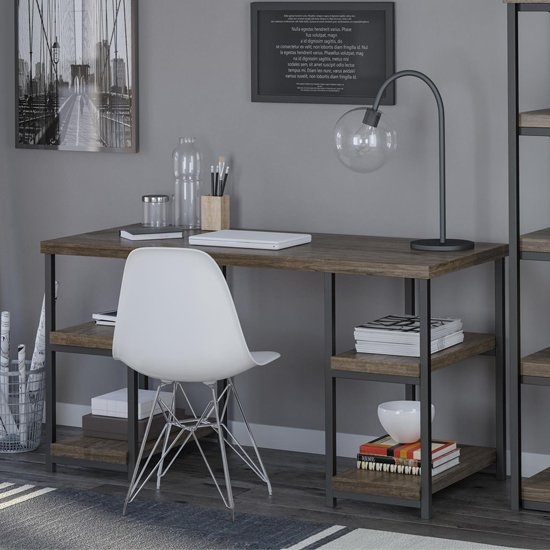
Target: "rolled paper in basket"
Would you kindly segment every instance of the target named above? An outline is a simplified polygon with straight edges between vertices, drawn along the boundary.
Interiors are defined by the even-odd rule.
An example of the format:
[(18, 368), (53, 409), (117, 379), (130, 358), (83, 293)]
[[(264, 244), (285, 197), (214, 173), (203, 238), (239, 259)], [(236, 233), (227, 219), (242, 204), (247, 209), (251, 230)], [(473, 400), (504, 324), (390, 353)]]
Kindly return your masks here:
[[(0, 368), (2, 373), (9, 371), (9, 358), (10, 336), (10, 313), (7, 311), (2, 311), (0, 317)], [(7, 387), (5, 388), (2, 380), (2, 388), (7, 397)]]
[[(34, 348), (31, 363), (29, 376), (27, 386), (27, 390), (30, 400), (35, 400), (37, 396), (36, 394), (40, 387), (40, 377), (35, 374), (33, 375), (32, 371), (39, 369), (44, 366), (45, 358), (45, 294), (42, 303), (40, 317), (36, 335)], [(55, 280), (55, 285), (54, 298), (57, 299), (58, 287), (58, 282)]]
[(28, 383), (27, 388), (30, 400), (34, 400), (39, 387), (39, 381), (36, 375), (32, 375), (32, 371), (40, 368), (44, 365), (45, 355), (45, 295), (42, 302), (40, 317), (36, 335), (34, 348), (31, 363)]
[(7, 311), (2, 311), (0, 315), (0, 423), (2, 426), (0, 433), (4, 432), (7, 434), (17, 434), (18, 430), (9, 406), (9, 358), (10, 336), (10, 313)]
[(26, 380), (26, 368), (25, 363), (26, 349), (24, 344), (18, 345), (18, 360), (19, 382), (19, 435), (21, 445), (27, 445), (27, 403)]

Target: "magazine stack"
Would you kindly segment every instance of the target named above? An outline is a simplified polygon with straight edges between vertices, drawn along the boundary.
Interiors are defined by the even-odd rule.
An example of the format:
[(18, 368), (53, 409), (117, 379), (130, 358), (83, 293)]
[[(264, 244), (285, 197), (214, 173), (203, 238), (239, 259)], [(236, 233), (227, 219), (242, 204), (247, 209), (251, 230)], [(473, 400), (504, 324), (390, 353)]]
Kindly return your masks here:
[[(357, 469), (413, 475), (420, 475), (423, 462), (421, 458), (420, 442), (398, 444), (388, 434), (360, 445), (357, 457)], [(460, 460), (460, 449), (455, 441), (432, 440), (431, 473), (434, 476), (458, 465)]]
[[(365, 353), (394, 355), (420, 357), (420, 326), (418, 316), (410, 315), (389, 315), (370, 322), (356, 326), (354, 330), (354, 335), (356, 343), (356, 352)], [(445, 318), (437, 318), (431, 317), (431, 354), (463, 342), (464, 336), (461, 319)]]

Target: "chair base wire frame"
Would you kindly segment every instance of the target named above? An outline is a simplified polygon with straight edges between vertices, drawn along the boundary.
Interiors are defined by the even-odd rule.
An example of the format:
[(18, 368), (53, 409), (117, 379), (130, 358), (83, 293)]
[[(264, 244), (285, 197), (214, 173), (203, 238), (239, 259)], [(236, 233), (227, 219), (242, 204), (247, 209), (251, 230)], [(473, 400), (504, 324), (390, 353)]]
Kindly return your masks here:
[[(231, 511), (234, 519), (234, 502), (227, 459), (226, 446), (235, 452), (245, 463), (267, 486), (269, 495), (272, 496), (272, 487), (244, 412), (232, 378), (228, 378), (225, 388), (218, 394), (217, 382), (205, 383), (210, 388), (212, 397), (200, 416), (196, 414), (180, 382), (162, 382), (156, 390), (154, 405), (150, 414), (123, 508), (123, 514), (125, 516), (128, 504), (132, 502), (151, 477), (156, 474), (156, 488), (160, 488), (161, 478), (165, 475), (188, 442), (194, 440), (212, 479), (226, 507)], [(203, 450), (197, 431), (212, 428), (218, 436), (225, 481), (225, 494), (218, 482)], [(223, 421), (226, 416), (227, 406), (232, 395), (234, 397), (256, 456), (256, 462), (240, 444)], [(156, 440), (144, 464), (141, 466), (153, 417), (158, 411), (159, 406), (165, 420), (165, 425)], [(175, 414), (177, 393), (182, 395), (190, 410), (192, 416), (180, 419)], [(171, 397), (168, 403), (162, 399), (160, 391), (172, 385)], [(158, 459), (152, 469), (148, 470), (149, 465), (156, 453)], [(172, 429), (179, 430), (170, 443)], [(165, 458), (176, 449), (166, 466)], [(157, 450), (162, 443), (162, 448), (159, 458)]]

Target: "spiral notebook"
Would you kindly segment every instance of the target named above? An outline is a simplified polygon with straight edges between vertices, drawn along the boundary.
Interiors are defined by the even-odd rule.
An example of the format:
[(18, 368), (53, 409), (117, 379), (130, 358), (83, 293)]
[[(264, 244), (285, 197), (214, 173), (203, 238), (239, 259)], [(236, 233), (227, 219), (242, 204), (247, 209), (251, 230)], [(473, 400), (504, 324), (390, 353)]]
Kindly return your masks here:
[(244, 248), (279, 250), (311, 242), (311, 234), (242, 230), (221, 230), (189, 236), (189, 244), (193, 245)]

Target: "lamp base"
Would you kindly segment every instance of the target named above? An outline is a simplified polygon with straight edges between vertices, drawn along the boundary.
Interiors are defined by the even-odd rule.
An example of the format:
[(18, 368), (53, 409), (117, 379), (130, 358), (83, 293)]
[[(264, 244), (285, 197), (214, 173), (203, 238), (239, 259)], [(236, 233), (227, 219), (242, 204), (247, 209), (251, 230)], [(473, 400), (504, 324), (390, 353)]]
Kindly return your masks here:
[(472, 241), (456, 239), (447, 239), (443, 242), (439, 239), (423, 239), (410, 242), (410, 246), (411, 250), (428, 251), (450, 252), (468, 250), (474, 248), (474, 242)]

